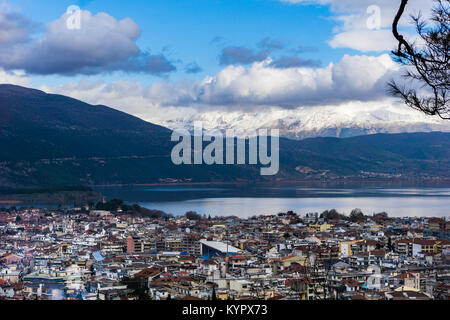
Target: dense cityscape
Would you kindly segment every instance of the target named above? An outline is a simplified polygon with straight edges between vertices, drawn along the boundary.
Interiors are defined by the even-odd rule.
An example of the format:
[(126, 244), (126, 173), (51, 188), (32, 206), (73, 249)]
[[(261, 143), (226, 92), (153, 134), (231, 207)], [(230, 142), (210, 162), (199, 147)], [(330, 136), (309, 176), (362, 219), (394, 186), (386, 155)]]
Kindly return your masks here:
[(106, 314), (182, 320), (205, 319), (274, 320), (310, 315), (365, 319), (369, 316), (405, 319), (423, 312), (447, 315), (450, 289), (450, 0), (154, 0), (150, 1), (80, 0), (0, 0), (0, 307), (24, 318), (51, 317), (106, 318)]
[(325, 300), (329, 299), (350, 300), (448, 300), (450, 296), (450, 221), (442, 218), (409, 217), (393, 218), (384, 213), (365, 215), (357, 208), (347, 216), (331, 210), (320, 213), (299, 213), (289, 212), (243, 219), (236, 217), (212, 217), (191, 212), (176, 217), (156, 211), (144, 210), (138, 206), (127, 206), (116, 200), (112, 202), (69, 208), (12, 208), (0, 210), (0, 300)]

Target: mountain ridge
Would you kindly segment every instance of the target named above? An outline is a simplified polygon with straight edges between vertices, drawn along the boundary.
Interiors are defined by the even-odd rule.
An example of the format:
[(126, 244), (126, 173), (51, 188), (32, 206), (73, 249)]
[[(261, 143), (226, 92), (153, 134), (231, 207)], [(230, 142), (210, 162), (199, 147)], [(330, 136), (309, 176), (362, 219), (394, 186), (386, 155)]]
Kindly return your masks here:
[(202, 121), (207, 128), (230, 129), (236, 130), (261, 128), (274, 129), (279, 129), (281, 136), (291, 139), (299, 140), (316, 137), (330, 137), (345, 138), (355, 136), (382, 133), (403, 133), (440, 131), (445, 132), (450, 132), (450, 122), (435, 117), (424, 115), (417, 111), (401, 105), (382, 104), (380, 105), (345, 105), (337, 107), (305, 107), (292, 110), (275, 110), (271, 112), (252, 113), (248, 112), (229, 112), (225, 114), (217, 112), (211, 112), (196, 115), (158, 121), (164, 126), (174, 129), (185, 127), (191, 130), (195, 121)]
[(241, 165), (191, 165), (175, 166), (170, 160), (171, 150), (175, 143), (170, 141), (171, 130), (148, 122), (120, 111), (102, 105), (94, 106), (65, 96), (48, 94), (42, 91), (9, 85), (0, 85), (0, 186), (8, 187), (29, 186), (92, 185), (125, 184), (178, 183), (243, 182), (294, 180), (378, 179), (442, 179), (450, 177), (450, 134), (437, 132), (430, 133), (376, 134), (343, 139), (333, 138), (312, 138), (301, 140), (280, 139), (280, 172), (274, 177), (260, 177), (259, 166)]

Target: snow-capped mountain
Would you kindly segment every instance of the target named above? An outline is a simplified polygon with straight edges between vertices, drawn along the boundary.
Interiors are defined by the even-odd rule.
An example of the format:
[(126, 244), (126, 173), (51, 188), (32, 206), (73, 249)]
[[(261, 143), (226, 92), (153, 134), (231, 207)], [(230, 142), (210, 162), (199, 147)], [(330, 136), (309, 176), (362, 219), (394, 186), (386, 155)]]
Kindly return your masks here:
[(437, 131), (450, 132), (450, 121), (443, 120), (437, 117), (426, 116), (420, 112), (401, 105), (369, 105), (361, 103), (352, 103), (352, 105), (323, 107), (303, 107), (292, 110), (274, 109), (269, 111), (245, 113), (238, 111), (233, 112), (215, 111), (200, 113), (193, 113), (167, 120), (155, 121), (172, 129), (183, 128), (192, 129), (195, 121), (202, 121), (204, 129), (233, 129), (237, 131), (263, 128), (280, 130), (280, 135), (294, 139), (301, 139), (313, 137), (337, 137), (341, 138), (362, 135), (380, 133), (425, 132)]

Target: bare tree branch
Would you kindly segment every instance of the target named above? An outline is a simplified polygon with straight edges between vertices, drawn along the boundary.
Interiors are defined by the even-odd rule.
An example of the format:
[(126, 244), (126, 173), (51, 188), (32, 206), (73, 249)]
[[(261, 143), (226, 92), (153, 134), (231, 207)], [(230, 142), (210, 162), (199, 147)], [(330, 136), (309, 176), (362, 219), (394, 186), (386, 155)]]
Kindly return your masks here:
[(398, 28), (399, 22), (405, 11), (409, 0), (402, 0), (398, 11), (393, 22), (392, 31), (394, 36), (398, 42), (398, 46), (397, 50), (392, 52), (395, 61), (407, 67), (404, 78), (413, 84), (420, 85), (424, 92), (420, 95), (415, 88), (407, 88), (406, 85), (400, 85), (394, 81), (389, 82), (389, 90), (392, 95), (399, 97), (409, 106), (430, 115), (437, 115), (444, 119), (450, 119), (450, 105), (448, 95), (450, 84), (450, 72), (449, 67), (450, 53), (450, 36), (449, 32), (450, 24), (450, 0), (435, 0), (435, 5), (433, 9), (431, 18), (432, 26), (428, 26), (427, 22), (422, 19), (421, 15), (411, 17), (420, 41), (423, 45), (416, 45), (416, 43), (410, 43), (399, 33)]

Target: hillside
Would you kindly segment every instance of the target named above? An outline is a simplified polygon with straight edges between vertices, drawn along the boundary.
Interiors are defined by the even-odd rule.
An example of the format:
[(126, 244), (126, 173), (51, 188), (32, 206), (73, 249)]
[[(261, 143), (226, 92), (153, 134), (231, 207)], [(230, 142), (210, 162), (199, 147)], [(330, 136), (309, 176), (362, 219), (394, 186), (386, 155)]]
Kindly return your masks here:
[(119, 111), (103, 106), (92, 106), (77, 100), (63, 96), (47, 94), (41, 91), (8, 85), (0, 85), (0, 144), (2, 148), (0, 152), (0, 161), (14, 161), (78, 157), (115, 157), (133, 155), (137, 156), (150, 155), (165, 155), (168, 147), (171, 131), (163, 127), (154, 125)]
[(256, 176), (258, 168), (246, 168), (242, 166), (230, 172), (229, 167), (216, 170), (200, 166), (178, 167), (171, 163), (170, 155), (173, 144), (170, 140), (171, 130), (152, 124), (130, 115), (105, 106), (93, 106), (65, 96), (48, 94), (41, 91), (10, 85), (0, 85), (0, 186), (31, 186), (127, 183), (140, 183), (159, 182), (159, 179), (171, 178), (190, 179), (205, 181), (233, 179), (233, 176)]
[[(139, 184), (165, 182), (172, 178), (179, 182), (209, 182), (252, 181), (261, 179), (257, 166), (174, 166), (170, 160), (170, 154), (173, 144), (170, 140), (171, 130), (147, 122), (122, 112), (103, 106), (93, 106), (65, 96), (47, 94), (41, 91), (9, 85), (0, 85), (0, 187), (118, 184)], [(433, 133), (381, 134), (340, 139), (334, 138), (319, 138), (300, 140), (280, 139), (280, 171), (278, 175), (267, 179), (389, 179), (432, 178), (441, 179), (450, 177), (450, 133), (431, 132)]]
[(336, 138), (316, 138), (299, 141), (286, 140), (281, 143), (284, 147), (282, 153), (285, 158), (292, 157), (300, 165), (324, 172), (328, 170), (328, 176), (354, 178), (448, 178), (450, 174), (450, 133), (433, 132), (429, 133), (379, 134), (340, 139)]

